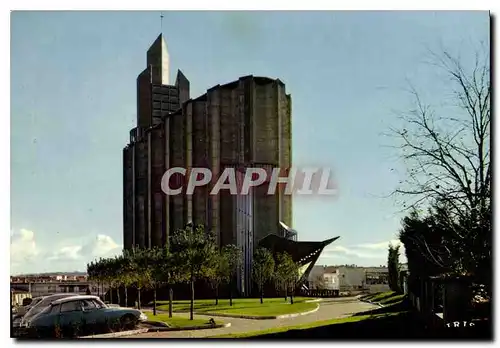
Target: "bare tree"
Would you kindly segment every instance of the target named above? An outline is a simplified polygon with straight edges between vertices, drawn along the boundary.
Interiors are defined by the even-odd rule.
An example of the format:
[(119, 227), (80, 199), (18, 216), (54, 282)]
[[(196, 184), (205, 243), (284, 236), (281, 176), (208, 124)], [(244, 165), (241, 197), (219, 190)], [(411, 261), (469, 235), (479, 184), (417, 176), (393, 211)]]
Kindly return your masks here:
[(438, 202), (448, 205), (448, 210), (453, 214), (450, 218), (464, 217), (472, 212), (478, 213), (486, 210), (490, 200), (491, 167), (490, 160), (490, 99), (491, 93), (490, 78), (489, 55), (477, 52), (474, 68), (470, 72), (465, 69), (459, 60), (445, 51), (441, 55), (432, 54), (434, 64), (445, 71), (451, 82), (451, 87), (456, 103), (453, 115), (439, 115), (431, 107), (423, 102), (415, 88), (411, 87), (415, 108), (402, 116), (407, 127), (391, 130), (401, 141), (400, 147), (408, 170), (408, 177), (395, 192), (404, 195), (408, 207), (418, 207), (421, 203)]
[(491, 251), (491, 173), (490, 150), (490, 100), (491, 96), (489, 51), (483, 47), (475, 54), (475, 64), (470, 70), (466, 69), (459, 59), (444, 50), (441, 55), (432, 53), (432, 63), (448, 76), (454, 103), (453, 108), (445, 109), (446, 115), (440, 114), (429, 105), (425, 104), (416, 89), (411, 87), (415, 108), (402, 116), (405, 126), (400, 129), (392, 129), (392, 133), (401, 140), (399, 147), (408, 170), (408, 177), (395, 192), (403, 197), (406, 208), (417, 209), (425, 205), (432, 207), (432, 211), (440, 228), (447, 231), (439, 243), (431, 244), (419, 235), (410, 236), (425, 256), (439, 266), (446, 267), (457, 260), (457, 254), (453, 249), (460, 250), (460, 257), (477, 262), (477, 251), (482, 248), (485, 252), (478, 252), (483, 256)]

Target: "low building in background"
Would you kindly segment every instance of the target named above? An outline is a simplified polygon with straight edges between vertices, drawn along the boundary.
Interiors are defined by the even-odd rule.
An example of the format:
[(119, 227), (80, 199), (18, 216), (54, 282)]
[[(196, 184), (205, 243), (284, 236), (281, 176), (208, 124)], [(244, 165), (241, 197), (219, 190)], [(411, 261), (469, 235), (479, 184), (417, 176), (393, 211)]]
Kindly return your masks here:
[(314, 266), (309, 274), (308, 279), (308, 287), (312, 290), (340, 290), (339, 274), (338, 268), (331, 266)]
[(356, 267), (340, 266), (338, 267), (339, 277), (339, 287), (340, 291), (344, 291), (363, 290), (365, 289), (366, 282), (366, 278), (365, 269), (361, 267)]
[(388, 280), (388, 271), (387, 267), (360, 267), (353, 265), (329, 266), (324, 266), (318, 265), (313, 267), (308, 276), (308, 282), (310, 289), (319, 290), (338, 290), (341, 292), (364, 291), (369, 293), (389, 291)]
[(29, 293), (31, 297), (46, 296), (58, 293), (71, 293), (86, 294), (88, 289), (90, 289), (91, 293), (95, 295), (105, 293), (109, 290), (107, 286), (102, 287), (90, 282), (66, 282), (58, 281), (56, 282), (41, 282), (11, 283), (11, 287), (16, 289), (16, 291)]
[(82, 272), (70, 273), (60, 273), (31, 274), (10, 276), (11, 288), (20, 293), (30, 293), (29, 297), (45, 296), (57, 293), (71, 293), (86, 294), (88, 289), (94, 295), (105, 293), (109, 290), (107, 286), (100, 286), (98, 287), (96, 283), (88, 281), (88, 275)]

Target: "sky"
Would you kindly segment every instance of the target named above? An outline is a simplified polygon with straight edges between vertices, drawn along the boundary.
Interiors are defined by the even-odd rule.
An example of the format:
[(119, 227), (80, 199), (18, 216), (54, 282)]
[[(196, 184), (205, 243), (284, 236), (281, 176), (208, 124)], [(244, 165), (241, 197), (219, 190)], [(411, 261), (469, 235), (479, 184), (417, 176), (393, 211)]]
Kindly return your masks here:
[(175, 81), (175, 72), (180, 68), (191, 82), (191, 97), (196, 97), (214, 85), (226, 83), (246, 75), (266, 76), (282, 80), (292, 97), (293, 165), (297, 167), (319, 166), (331, 169), (339, 191), (335, 197), (296, 196), (293, 202), (293, 226), (299, 233), (299, 240), (323, 240), (337, 235), (341, 238), (325, 249), (317, 264), (353, 264), (371, 266), (386, 264), (388, 243), (396, 243), (403, 215), (400, 202), (389, 195), (403, 178), (404, 168), (392, 138), (385, 135), (391, 126), (399, 126), (398, 115), (412, 108), (408, 85), (414, 86), (428, 104), (439, 105), (446, 96), (442, 77), (428, 61), (429, 52), (440, 52), (444, 49), (461, 58), (467, 66), (479, 41), (489, 43), (489, 14), (484, 12), (182, 12), (165, 11), (162, 25), (159, 12), (11, 12), (11, 273), (85, 270), (87, 261), (120, 253), (122, 248), (122, 150), (136, 121), (136, 77), (146, 66), (146, 51), (161, 31), (165, 34), (171, 64), (171, 81)]

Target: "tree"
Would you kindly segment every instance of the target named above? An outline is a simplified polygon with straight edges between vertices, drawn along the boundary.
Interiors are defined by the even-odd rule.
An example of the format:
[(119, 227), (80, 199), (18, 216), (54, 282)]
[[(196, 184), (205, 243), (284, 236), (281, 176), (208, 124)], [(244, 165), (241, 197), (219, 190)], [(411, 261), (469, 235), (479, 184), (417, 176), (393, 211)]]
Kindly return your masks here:
[(152, 282), (152, 273), (153, 269), (151, 260), (150, 259), (150, 255), (147, 249), (139, 248), (134, 248), (132, 255), (132, 263), (134, 284), (136, 285), (137, 291), (137, 297), (138, 309), (141, 309), (141, 293), (142, 289), (149, 287)]
[(292, 305), (293, 303), (293, 292), (295, 288), (298, 278), (298, 267), (291, 257), (288, 253), (284, 252), (285, 253), (279, 253), (276, 258), (274, 276), (275, 274), (275, 280), (278, 289), (280, 289), (284, 291), (285, 300), (287, 300), (289, 291)]
[(264, 248), (257, 248), (254, 254), (252, 265), (252, 277), (258, 287), (260, 296), (260, 303), (263, 304), (264, 290), (264, 286), (266, 282), (271, 280), (273, 276), (275, 264), (272, 254), (268, 249)]
[(97, 280), (96, 271), (96, 265), (94, 261), (90, 261), (92, 262), (87, 263), (87, 273), (88, 279), (90, 282), (94, 282)]
[(114, 258), (102, 258), (102, 257), (96, 260), (87, 264), (87, 271), (89, 280), (96, 281), (99, 289), (99, 285), (100, 283), (103, 291), (103, 297), (105, 297), (104, 288), (104, 283), (108, 284), (110, 293), (110, 303), (112, 300), (112, 286), (114, 282), (117, 277), (113, 271), (114, 263)]
[(178, 282), (182, 282), (186, 280), (186, 275), (187, 274), (183, 273), (182, 264), (179, 263), (179, 258), (175, 254), (171, 253), (169, 247), (165, 246), (162, 251), (162, 255), (163, 257), (159, 271), (161, 272), (161, 278), (164, 283), (167, 284), (169, 292), (169, 317), (172, 318), (173, 306), (173, 291), (172, 286)]
[(216, 250), (216, 259), (215, 266), (210, 271), (208, 275), (208, 279), (212, 287), (215, 291), (215, 304), (218, 305), (219, 295), (219, 288), (222, 283), (228, 283), (231, 272), (229, 263), (228, 254), (223, 252), (223, 250)]
[(134, 282), (136, 277), (135, 272), (133, 260), (133, 252), (128, 250), (124, 250), (122, 256), (120, 264), (120, 275), (121, 281), (124, 287), (125, 307), (129, 306), (128, 305), (128, 289)]
[[(448, 269), (460, 274), (472, 273), (478, 275), (485, 284), (491, 281), (491, 275), (484, 269), (491, 270), (491, 173), (490, 150), (490, 101), (491, 95), (489, 53), (487, 49), (476, 51), (475, 64), (468, 70), (461, 61), (445, 51), (441, 54), (432, 54), (432, 63), (444, 73), (450, 83), (449, 87), (454, 98), (454, 106), (439, 110), (425, 104), (418, 92), (412, 86), (411, 91), (414, 100), (415, 108), (403, 116), (405, 126), (391, 131), (401, 140), (398, 146), (407, 165), (408, 177), (395, 192), (403, 197), (406, 208), (417, 211), (423, 206), (427, 207), (427, 216), (411, 213), (403, 234), (405, 249), (408, 245), (422, 253), (426, 260), (444, 271)], [(431, 225), (433, 233), (438, 234), (430, 240), (420, 228), (413, 236), (409, 231), (416, 232), (414, 228), (421, 223)]]
[(101, 286), (105, 279), (105, 259), (101, 258), (99, 260), (95, 260), (87, 264), (87, 272), (89, 279), (90, 280), (97, 283), (97, 286), (98, 294), (99, 295), (100, 284)]
[(153, 315), (157, 315), (157, 288), (159, 284), (161, 284), (165, 274), (164, 271), (166, 261), (164, 252), (163, 248), (155, 247), (146, 250), (147, 263), (148, 271), (150, 272), (149, 281), (145, 281), (145, 286), (153, 289)]
[(187, 279), (191, 286), (190, 320), (193, 320), (194, 304), (195, 292), (194, 285), (196, 280), (203, 278), (208, 274), (214, 266), (216, 259), (216, 252), (215, 239), (211, 233), (206, 233), (203, 226), (197, 226), (195, 229), (189, 226), (184, 229), (176, 231), (172, 237), (170, 245), (172, 251), (177, 256), (183, 272), (188, 276)]
[(288, 276), (286, 279), (286, 284), (290, 297), (291, 304), (295, 303), (294, 302), (295, 289), (296, 289), (298, 281), (299, 281), (299, 268), (298, 264), (293, 261), (292, 257), (288, 255), (287, 260), (287, 267), (289, 271)]
[(400, 245), (394, 246), (390, 243), (388, 253), (388, 276), (389, 286), (391, 290), (400, 293), (401, 291), (399, 284), (399, 274), (400, 270), (399, 259), (400, 251), (399, 253)]
[(120, 288), (122, 284), (122, 280), (120, 271), (121, 265), (121, 255), (113, 258), (108, 259), (108, 277), (110, 284), (110, 301), (112, 304), (112, 295), (113, 289), (117, 289), (117, 301), (120, 306), (121, 302), (120, 293)]
[(242, 253), (241, 249), (234, 245), (230, 244), (222, 247), (222, 254), (226, 260), (229, 272), (229, 277), (225, 278), (229, 280), (229, 294), (230, 306), (234, 305), (233, 304), (232, 291), (233, 293), (233, 281), (237, 275), (237, 271), (241, 266), (242, 257)]

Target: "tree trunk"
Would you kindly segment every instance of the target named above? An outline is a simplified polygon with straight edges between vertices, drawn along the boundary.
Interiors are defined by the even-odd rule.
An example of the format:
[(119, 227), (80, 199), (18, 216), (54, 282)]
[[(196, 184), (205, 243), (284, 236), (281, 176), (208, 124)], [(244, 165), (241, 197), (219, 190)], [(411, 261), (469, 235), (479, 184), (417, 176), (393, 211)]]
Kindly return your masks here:
[(263, 285), (261, 285), (260, 288), (260, 303), (263, 304), (263, 300), (264, 294)]
[(154, 285), (153, 294), (153, 315), (155, 316), (157, 315), (156, 300), (156, 284)]
[(285, 301), (287, 301), (288, 297), (286, 286), (284, 290), (285, 296)]
[(125, 307), (128, 307), (128, 295), (127, 286), (124, 286), (125, 303)]
[(138, 291), (137, 296), (137, 306), (140, 311), (141, 307), (141, 288), (138, 288), (137, 291)]
[(113, 302), (112, 294), (113, 288), (110, 282), (108, 289), (109, 287), (108, 293), (109, 291), (110, 304), (114, 303)]
[(169, 288), (169, 318), (172, 318), (173, 306), (173, 290), (171, 286)]
[(121, 305), (121, 301), (120, 290), (120, 286), (118, 286), (117, 289), (117, 302), (120, 307)]
[(97, 284), (97, 296), (100, 297), (100, 285), (98, 281)]
[(218, 305), (218, 296), (219, 298), (218, 294), (219, 286), (217, 283), (215, 290), (216, 294), (215, 292), (216, 299), (215, 297), (216, 301), (215, 304)]
[(234, 305), (233, 304), (232, 299), (232, 278), (229, 283), (229, 294), (230, 306)]
[(293, 292), (291, 292), (290, 295), (291, 304), (295, 303), (293, 301)]
[(194, 308), (194, 296), (195, 298), (194, 291), (194, 281), (195, 280), (191, 279), (191, 295), (190, 312), (190, 320), (193, 320)]

